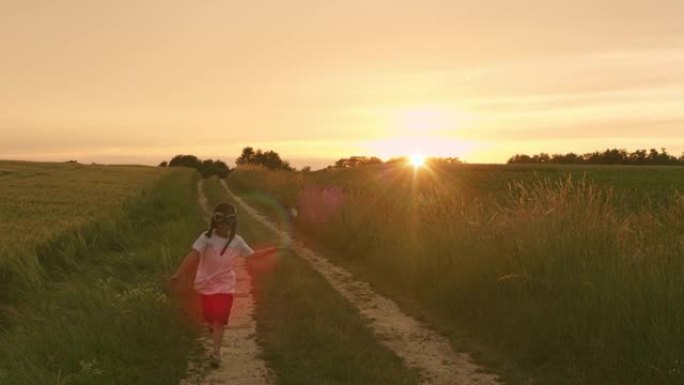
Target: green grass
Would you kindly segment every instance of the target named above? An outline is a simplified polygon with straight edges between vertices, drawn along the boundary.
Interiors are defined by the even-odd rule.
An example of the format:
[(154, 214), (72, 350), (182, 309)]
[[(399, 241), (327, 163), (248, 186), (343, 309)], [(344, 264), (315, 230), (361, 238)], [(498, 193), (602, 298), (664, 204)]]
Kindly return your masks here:
[[(290, 252), (282, 252), (276, 256), (250, 261), (249, 266), (254, 280), (257, 309), (256, 315), (258, 338), (268, 364), (273, 368), (281, 385), (304, 384), (417, 384), (417, 375), (404, 367), (402, 361), (384, 346), (378, 343), (357, 311), (337, 293), (327, 283), (316, 271), (296, 255)], [(274, 245), (275, 236), (250, 219), (245, 212), (239, 212), (240, 219), (238, 231), (254, 249)], [(211, 207), (220, 201), (227, 200), (226, 194), (215, 178), (208, 180), (205, 188)]]
[(447, 167), (430, 171), (383, 167), (325, 171), (306, 174), (268, 172), (256, 169), (241, 169), (231, 174), (230, 185), (274, 217), (289, 207), (300, 207), (296, 230), (332, 257), (372, 283), (410, 313), (421, 318), (449, 336), (457, 349), (467, 349), (506, 376), (510, 383), (577, 384), (678, 384), (684, 382), (684, 327), (683, 243), (684, 207), (682, 167), (584, 167), (474, 166)]
[[(80, 182), (72, 181), (62, 186), (71, 192), (79, 182), (84, 197), (91, 188), (99, 192), (103, 174), (125, 185), (140, 174), (153, 179), (127, 185), (134, 190), (125, 194), (100, 196), (92, 202), (100, 203), (97, 216), (89, 217), (91, 207), (80, 207), (81, 195), (70, 196), (60, 191), (58, 182), (51, 182), (47, 189), (64, 200), (64, 205), (74, 209), (75, 221), (70, 223), (66, 210), (43, 244), (35, 239), (37, 267), (51, 274), (39, 274), (36, 286), (12, 287), (11, 303), (3, 303), (3, 326), (0, 330), (0, 383), (9, 385), (78, 384), (176, 384), (185, 373), (189, 352), (196, 348), (195, 331), (179, 314), (174, 302), (166, 293), (166, 278), (175, 268), (202, 225), (196, 202), (196, 172), (182, 169), (158, 171), (154, 168), (116, 168), (113, 175), (107, 174), (112, 170), (65, 170), (63, 165), (35, 164), (29, 174), (19, 169), (13, 174), (25, 190), (46, 188), (42, 178), (54, 178), (48, 174), (71, 175)], [(30, 212), (36, 225), (41, 223), (40, 208), (43, 200), (36, 200)], [(119, 199), (127, 195), (124, 203)]]

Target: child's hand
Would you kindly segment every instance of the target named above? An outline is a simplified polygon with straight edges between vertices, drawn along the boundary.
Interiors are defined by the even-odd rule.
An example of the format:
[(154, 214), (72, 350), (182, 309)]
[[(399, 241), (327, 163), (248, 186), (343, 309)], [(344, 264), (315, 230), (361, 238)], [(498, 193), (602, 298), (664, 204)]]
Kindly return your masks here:
[(270, 247), (264, 248), (254, 253), (257, 255), (260, 256), (266, 256), (274, 254), (284, 250), (285, 248), (283, 247), (274, 246)]

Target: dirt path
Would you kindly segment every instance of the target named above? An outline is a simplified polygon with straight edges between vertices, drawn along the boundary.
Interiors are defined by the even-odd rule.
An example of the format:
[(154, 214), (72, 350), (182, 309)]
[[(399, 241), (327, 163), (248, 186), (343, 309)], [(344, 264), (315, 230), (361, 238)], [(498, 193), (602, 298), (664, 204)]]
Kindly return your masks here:
[[(184, 385), (217, 385), (221, 384), (260, 385), (266, 385), (275, 384), (274, 377), (267, 368), (266, 364), (260, 357), (260, 349), (256, 341), (256, 323), (253, 316), (254, 312), (254, 302), (251, 287), (251, 279), (246, 270), (244, 259), (240, 258), (236, 264), (236, 273), (237, 277), (235, 297), (228, 326), (225, 332), (221, 353), (221, 366), (217, 369), (209, 370), (206, 362), (202, 362), (202, 367), (190, 367), (188, 371), (188, 378), (180, 383)], [(208, 222), (211, 211), (207, 204), (207, 200), (202, 189), (202, 180), (197, 183), (199, 203)], [(201, 339), (207, 351), (211, 351), (211, 341), (208, 335)]]
[(495, 385), (500, 384), (496, 376), (484, 373), (482, 368), (472, 362), (467, 354), (454, 352), (446, 338), (432, 331), (428, 327), (402, 312), (394, 302), (374, 292), (367, 283), (356, 280), (350, 272), (329, 262), (311, 251), (300, 242), (291, 240), (288, 234), (280, 229), (233, 193), (229, 188), (226, 182), (222, 180), (221, 183), (230, 196), (250, 215), (276, 233), (283, 243), (291, 243), (295, 252), (314, 266), (342, 296), (351, 302), (369, 322), (377, 339), (405, 360), (407, 366), (419, 370), (423, 378), (422, 385), (463, 385), (480, 384)]

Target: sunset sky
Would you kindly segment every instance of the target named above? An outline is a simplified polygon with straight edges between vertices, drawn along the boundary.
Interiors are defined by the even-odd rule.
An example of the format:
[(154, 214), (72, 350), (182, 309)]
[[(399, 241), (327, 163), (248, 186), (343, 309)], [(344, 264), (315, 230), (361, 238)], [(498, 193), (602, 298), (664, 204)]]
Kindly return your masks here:
[(384, 158), (417, 152), (437, 156), (456, 156), (473, 163), (501, 163), (516, 153), (585, 152), (615, 147), (628, 149), (665, 147), (677, 157), (684, 151), (684, 0), (498, 0), (416, 0), (184, 1), (0, 0), (0, 159), (62, 160), (75, 159), (84, 162), (155, 164), (181, 153), (231, 162), (244, 146), (275, 150), (295, 166), (321, 167), (351, 155), (375, 155)]

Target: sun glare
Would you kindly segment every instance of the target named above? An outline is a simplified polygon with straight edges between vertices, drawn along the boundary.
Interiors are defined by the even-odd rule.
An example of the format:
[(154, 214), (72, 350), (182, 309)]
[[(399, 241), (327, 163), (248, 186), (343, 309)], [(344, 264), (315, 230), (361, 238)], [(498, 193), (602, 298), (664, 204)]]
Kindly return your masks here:
[(417, 168), (422, 167), (425, 161), (425, 157), (419, 154), (414, 154), (410, 156), (410, 158), (409, 163), (415, 168)]

